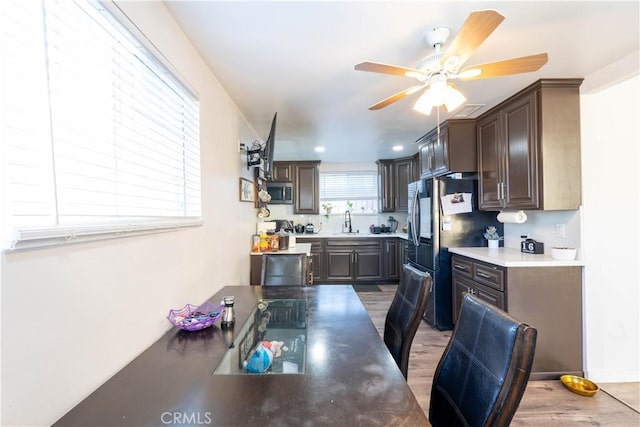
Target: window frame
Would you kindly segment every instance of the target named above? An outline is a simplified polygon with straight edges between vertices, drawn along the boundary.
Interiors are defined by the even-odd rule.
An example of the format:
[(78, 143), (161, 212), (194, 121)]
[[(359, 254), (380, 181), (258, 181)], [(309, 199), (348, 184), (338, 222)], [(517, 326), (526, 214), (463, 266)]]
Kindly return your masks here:
[[(18, 227), (9, 231), (4, 223), (7, 212), (6, 200), (2, 201), (3, 238), (2, 249), (6, 251), (17, 251), (34, 248), (57, 246), (67, 244), (110, 239), (163, 232), (175, 231), (187, 228), (203, 226), (202, 211), (202, 180), (200, 136), (198, 135), (197, 140), (198, 164), (197, 168), (199, 193), (197, 215), (186, 216), (148, 216), (138, 219), (130, 217), (120, 217), (113, 221), (64, 225), (54, 224), (36, 227)], [(167, 59), (114, 2), (98, 0), (91, 2), (99, 6), (97, 10), (129, 33), (124, 36), (134, 41), (138, 48), (146, 50), (161, 67), (167, 72), (161, 73), (171, 81), (173, 85), (178, 84), (192, 96), (197, 105), (197, 129), (200, 129), (200, 122), (199, 96), (197, 92)], [(186, 192), (184, 203), (188, 203)]]

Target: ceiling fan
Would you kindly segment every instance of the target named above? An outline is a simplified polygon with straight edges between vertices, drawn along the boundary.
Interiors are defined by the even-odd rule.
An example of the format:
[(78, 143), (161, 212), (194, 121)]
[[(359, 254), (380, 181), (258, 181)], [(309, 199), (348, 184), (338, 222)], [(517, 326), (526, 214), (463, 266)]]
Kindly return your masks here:
[(355, 70), (374, 72), (415, 78), (420, 82), (369, 107), (370, 110), (377, 110), (385, 107), (423, 89), (428, 88), (415, 104), (414, 109), (428, 115), (432, 108), (444, 104), (447, 111), (453, 111), (467, 99), (455, 87), (452, 83), (448, 83), (448, 79), (472, 80), (538, 71), (548, 60), (548, 55), (543, 53), (482, 64), (462, 67), (467, 60), (505, 18), (495, 10), (480, 10), (470, 14), (455, 38), (444, 52), (440, 51), (450, 35), (447, 27), (437, 27), (427, 33), (425, 37), (427, 43), (435, 49), (435, 54), (425, 57), (416, 68), (411, 68), (374, 62), (363, 62), (354, 66)]

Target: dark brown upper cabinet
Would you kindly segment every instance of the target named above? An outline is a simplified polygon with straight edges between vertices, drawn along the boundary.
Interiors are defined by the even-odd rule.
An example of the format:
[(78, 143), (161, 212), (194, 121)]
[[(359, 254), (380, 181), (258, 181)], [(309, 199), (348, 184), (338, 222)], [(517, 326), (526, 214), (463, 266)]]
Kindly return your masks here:
[(319, 161), (277, 161), (273, 163), (273, 181), (288, 182), (293, 182), (294, 200), (294, 214), (319, 214)]
[(294, 191), (295, 195), (294, 202), (294, 214), (319, 214), (319, 162), (313, 161), (306, 162), (296, 162), (292, 163), (292, 169), (294, 176)]
[(455, 172), (477, 172), (476, 137), (476, 119), (453, 119), (442, 123), (439, 128), (433, 129), (418, 140), (419, 152), (420, 176), (426, 178), (443, 175)]
[(273, 176), (272, 181), (288, 182), (293, 182), (292, 165), (290, 162), (273, 162)]
[(418, 179), (418, 153), (414, 155), (397, 159), (382, 159), (377, 161), (378, 169), (379, 212), (406, 212), (408, 209), (408, 184)]
[(582, 79), (541, 79), (489, 111), (477, 119), (477, 141), (479, 184), (479, 207), (483, 210), (499, 210), (507, 208), (522, 209), (563, 210), (578, 209), (581, 203), (580, 115), (579, 106), (579, 89)]

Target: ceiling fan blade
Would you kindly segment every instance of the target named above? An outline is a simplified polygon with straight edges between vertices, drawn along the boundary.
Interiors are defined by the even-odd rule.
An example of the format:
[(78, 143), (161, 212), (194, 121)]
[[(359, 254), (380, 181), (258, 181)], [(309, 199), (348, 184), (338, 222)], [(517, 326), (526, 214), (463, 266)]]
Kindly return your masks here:
[[(539, 54), (516, 58), (471, 66), (467, 67), (460, 73), (459, 78), (462, 80), (470, 80), (486, 78), (537, 71), (548, 62), (548, 53), (541, 53)], [(475, 75), (472, 70), (480, 70), (479, 74)], [(467, 78), (465, 73), (470, 75)]]
[(389, 97), (369, 107), (369, 110), (378, 110), (383, 108), (406, 97), (407, 96), (412, 94), (418, 91), (427, 85), (417, 85), (408, 88)]
[(451, 43), (440, 62), (443, 67), (452, 73), (456, 73), (462, 65), (477, 49), (504, 19), (504, 16), (494, 10), (484, 10), (480, 11), (475, 11), (470, 14), (455, 38)]
[(406, 73), (412, 73), (408, 75), (413, 77), (416, 73), (419, 74), (425, 74), (419, 70), (415, 69), (380, 63), (372, 62), (362, 62), (354, 66), (354, 70), (366, 71), (380, 73), (403, 76), (407, 76)]

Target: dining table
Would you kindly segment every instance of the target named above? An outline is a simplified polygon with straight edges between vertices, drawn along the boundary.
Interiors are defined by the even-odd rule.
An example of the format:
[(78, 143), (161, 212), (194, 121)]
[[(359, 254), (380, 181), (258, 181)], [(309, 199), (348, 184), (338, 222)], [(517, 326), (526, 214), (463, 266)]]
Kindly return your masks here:
[(222, 327), (221, 320), (202, 330), (190, 331), (172, 327), (153, 344), (58, 420), (54, 426), (151, 426), (176, 425), (253, 426), (429, 426), (429, 421), (390, 353), (352, 285), (279, 286), (275, 287), (249, 286), (224, 286), (207, 300), (219, 308), (224, 297), (233, 296), (235, 321), (231, 326)]

